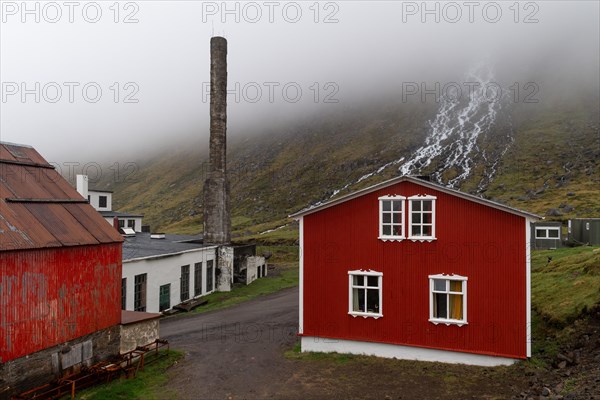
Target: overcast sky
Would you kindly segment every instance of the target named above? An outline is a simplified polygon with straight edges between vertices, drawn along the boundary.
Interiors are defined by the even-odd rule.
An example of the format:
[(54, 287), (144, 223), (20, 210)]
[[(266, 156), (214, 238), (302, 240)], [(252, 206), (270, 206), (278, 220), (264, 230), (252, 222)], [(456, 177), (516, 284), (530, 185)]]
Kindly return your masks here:
[(33, 145), (50, 161), (108, 160), (112, 157), (135, 160), (150, 148), (194, 138), (193, 143), (208, 144), (209, 37), (220, 34), (228, 39), (229, 88), (228, 131), (232, 136), (249, 135), (288, 118), (310, 118), (311, 114), (387, 94), (402, 96), (402, 82), (445, 82), (460, 80), (468, 68), (482, 62), (492, 66), (500, 81), (518, 80), (521, 86), (543, 69), (556, 79), (544, 85), (598, 85), (599, 63), (599, 1), (470, 2), (427, 2), (395, 2), (389, 1), (281, 2), (119, 1), (27, 2), (27, 10), (20, 1), (1, 1), (0, 78), (2, 85), (0, 140)]

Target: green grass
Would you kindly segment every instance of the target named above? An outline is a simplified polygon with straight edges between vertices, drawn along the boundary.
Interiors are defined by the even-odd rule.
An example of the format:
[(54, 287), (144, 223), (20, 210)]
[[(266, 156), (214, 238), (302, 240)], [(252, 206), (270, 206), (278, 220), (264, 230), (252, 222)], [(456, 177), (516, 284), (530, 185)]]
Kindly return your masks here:
[(314, 352), (301, 352), (301, 347), (298, 341), (292, 349), (284, 352), (284, 356), (288, 359), (295, 360), (305, 360), (318, 361), (322, 360), (324, 361), (333, 362), (337, 364), (345, 364), (352, 361), (363, 359), (369, 359), (370, 356), (363, 356), (351, 354), (346, 354), (334, 352), (330, 353)]
[(544, 320), (562, 327), (576, 319), (587, 310), (600, 303), (600, 247), (579, 247), (575, 248), (564, 248), (553, 250), (533, 251), (532, 256), (532, 307)]
[(269, 252), (273, 255), (268, 260), (269, 263), (276, 263), (297, 264), (299, 259), (299, 246), (270, 245), (266, 245), (260, 246), (260, 244), (257, 248), (257, 254), (263, 254)]
[(107, 384), (94, 387), (87, 389), (77, 394), (76, 398), (80, 400), (102, 400), (107, 399), (116, 400), (120, 399), (127, 400), (148, 400), (170, 398), (176, 398), (176, 394), (166, 392), (163, 386), (167, 381), (167, 376), (165, 373), (173, 364), (183, 357), (183, 353), (172, 350), (165, 350), (160, 352), (160, 358), (154, 362), (147, 364), (143, 370), (138, 371), (136, 377), (131, 379), (122, 379), (116, 380)]
[(273, 275), (267, 275), (267, 277), (256, 280), (249, 285), (243, 285), (237, 286), (230, 292), (217, 292), (204, 297), (204, 299), (208, 300), (208, 304), (199, 307), (192, 311), (194, 313), (201, 313), (226, 308), (258, 297), (264, 295), (270, 294), (286, 288), (297, 286), (299, 281), (297, 264), (283, 267)]

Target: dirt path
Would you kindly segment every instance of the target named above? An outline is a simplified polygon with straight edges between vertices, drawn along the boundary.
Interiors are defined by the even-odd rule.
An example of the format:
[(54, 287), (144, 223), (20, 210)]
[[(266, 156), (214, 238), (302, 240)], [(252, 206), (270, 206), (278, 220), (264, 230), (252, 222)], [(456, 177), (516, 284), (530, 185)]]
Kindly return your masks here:
[(223, 310), (207, 313), (169, 319), (161, 322), (161, 336), (169, 340), (173, 349), (185, 350), (186, 358), (168, 371), (170, 378), (168, 388), (177, 392), (179, 398), (186, 399), (384, 399), (499, 399), (510, 398), (528, 383), (516, 368), (488, 368), (393, 360), (384, 360), (371, 357), (318, 357), (290, 359), (284, 357), (284, 351), (291, 349), (297, 341), (298, 289), (292, 288)]
[(185, 317), (173, 318), (161, 322), (161, 337), (168, 339), (172, 347), (186, 352), (186, 358), (170, 371), (171, 380), (169, 386), (177, 390), (182, 398), (197, 399), (262, 398), (282, 391), (286, 378), (293, 375), (293, 364), (283, 357), (283, 352), (293, 346), (297, 339), (296, 334), (298, 315), (298, 288), (291, 288), (272, 295), (262, 297), (227, 309)]

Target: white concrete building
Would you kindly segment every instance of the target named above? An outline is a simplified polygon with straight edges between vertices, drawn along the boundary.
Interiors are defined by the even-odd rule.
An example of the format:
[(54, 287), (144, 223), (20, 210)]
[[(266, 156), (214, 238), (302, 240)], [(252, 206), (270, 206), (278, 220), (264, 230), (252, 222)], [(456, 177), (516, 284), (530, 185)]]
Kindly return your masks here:
[(218, 246), (205, 246), (198, 242), (199, 238), (190, 236), (172, 235), (162, 235), (162, 239), (153, 239), (150, 233), (138, 233), (134, 236), (125, 238), (123, 249), (122, 293), (121, 298), (122, 308), (126, 310), (153, 312), (163, 312), (180, 303), (209, 294), (217, 290), (217, 268)]
[(118, 219), (119, 228), (130, 228), (137, 232), (142, 232), (142, 224), (143, 214), (134, 214), (112, 211), (112, 191), (89, 189), (88, 178), (86, 175), (77, 175), (76, 180), (76, 189), (83, 197), (88, 199), (89, 203), (103, 216), (106, 221), (112, 225), (114, 224), (114, 218)]

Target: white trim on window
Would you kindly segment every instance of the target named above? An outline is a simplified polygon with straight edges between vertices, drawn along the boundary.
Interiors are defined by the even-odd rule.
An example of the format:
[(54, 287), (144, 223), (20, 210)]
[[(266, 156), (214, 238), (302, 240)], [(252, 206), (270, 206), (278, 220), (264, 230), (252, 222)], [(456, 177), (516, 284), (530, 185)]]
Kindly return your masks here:
[[(398, 195), (387, 195), (379, 197), (379, 234), (378, 239), (385, 241), (400, 241), (405, 239), (405, 201), (406, 197)], [(384, 211), (384, 204), (385, 200), (391, 202), (391, 206), (389, 211)], [(393, 234), (395, 225), (400, 227), (400, 235)], [(383, 219), (384, 215), (384, 212), (390, 216), (390, 221), (384, 223)], [(393, 204), (397, 202), (400, 204), (400, 210), (394, 210)], [(384, 225), (390, 229), (390, 233), (385, 235), (384, 231)], [(399, 222), (394, 222), (394, 216), (400, 214)]]
[[(371, 317), (377, 319), (383, 316), (382, 311), (382, 279), (383, 273), (381, 272), (375, 271), (368, 269), (370, 270), (360, 270), (348, 271), (348, 310), (348, 314), (354, 317), (361, 316), (364, 318)], [(368, 289), (378, 289), (379, 298), (378, 301), (378, 312), (358, 311), (354, 311), (353, 306), (353, 288), (364, 289), (365, 291)], [(364, 279), (364, 284), (359, 286), (354, 285), (353, 278), (355, 276), (362, 276), (366, 278), (376, 276), (378, 279), (377, 287), (368, 285), (368, 280)], [(365, 305), (367, 300), (367, 295), (365, 292)]]
[[(436, 274), (438, 275), (429, 275), (429, 298), (430, 306), (429, 321), (437, 325), (437, 324), (442, 323), (447, 325), (454, 324), (460, 326), (467, 324), (467, 285), (468, 277), (457, 275)], [(463, 318), (461, 319), (444, 318), (434, 317), (434, 293), (458, 294), (462, 294), (462, 298)], [(454, 292), (450, 290), (449, 281), (458, 281), (462, 282), (461, 288), (461, 292)], [(434, 280), (442, 280), (446, 281), (446, 286), (445, 290), (435, 290), (434, 285)], [(446, 315), (450, 315), (449, 310), (447, 310)], [(449, 301), (447, 301), (447, 307), (449, 307)]]
[[(417, 195), (408, 197), (408, 205), (409, 203), (408, 212), (408, 239), (415, 241), (431, 241), (436, 240), (435, 232), (436, 220), (436, 196), (426, 195)], [(415, 225), (420, 226), (422, 234), (423, 227), (427, 226), (431, 226), (431, 235), (413, 235), (413, 212), (421, 214), (421, 222), (415, 222)], [(431, 211), (422, 211), (424, 210), (413, 211), (413, 203), (417, 201), (422, 201), (425, 200), (431, 200)], [(424, 223), (422, 217), (425, 214), (431, 214), (431, 223)]]
[[(538, 239), (548, 239), (555, 240), (560, 239), (560, 227), (540, 226), (536, 226), (535, 229), (535, 238)], [(554, 236), (550, 236), (550, 232), (556, 232)]]

